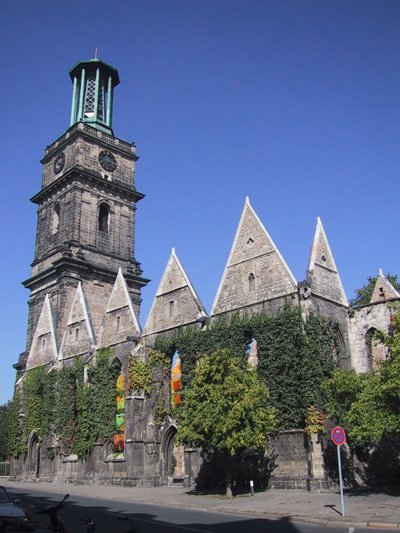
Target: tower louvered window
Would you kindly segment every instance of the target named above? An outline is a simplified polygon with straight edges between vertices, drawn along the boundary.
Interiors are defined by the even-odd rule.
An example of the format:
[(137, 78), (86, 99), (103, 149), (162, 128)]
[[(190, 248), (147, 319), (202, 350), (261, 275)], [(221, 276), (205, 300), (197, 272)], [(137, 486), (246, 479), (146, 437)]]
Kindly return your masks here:
[(57, 233), (59, 229), (60, 213), (60, 206), (58, 203), (54, 205), (52, 217), (52, 233), (55, 234)]
[(105, 121), (104, 112), (104, 107), (105, 93), (104, 84), (100, 85), (98, 93), (97, 112), (97, 117), (94, 116), (96, 111), (95, 107), (96, 105), (96, 80), (95, 76), (91, 76), (87, 79), (86, 88), (84, 106), (84, 116), (87, 118), (94, 118), (97, 120)]
[(109, 233), (109, 223), (110, 209), (108, 205), (106, 204), (101, 204), (99, 208), (98, 224), (98, 228), (99, 232), (105, 233)]

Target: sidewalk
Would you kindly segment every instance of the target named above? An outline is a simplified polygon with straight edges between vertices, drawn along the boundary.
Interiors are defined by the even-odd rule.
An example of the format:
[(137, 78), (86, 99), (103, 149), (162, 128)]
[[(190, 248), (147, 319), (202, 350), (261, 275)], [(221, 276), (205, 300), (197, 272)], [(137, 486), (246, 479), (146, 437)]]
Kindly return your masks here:
[(8, 488), (31, 488), (63, 494), (68, 492), (73, 496), (84, 496), (99, 499), (106, 498), (112, 500), (169, 506), (208, 510), (216, 512), (236, 513), (270, 518), (289, 517), (294, 520), (326, 525), (350, 527), (370, 527), (400, 530), (400, 497), (381, 493), (366, 491), (349, 491), (344, 494), (345, 517), (341, 516), (340, 493), (311, 493), (304, 491), (294, 491), (272, 490), (257, 493), (253, 496), (241, 496), (230, 500), (220, 495), (191, 494), (190, 489), (179, 487), (127, 487), (99, 485), (78, 485), (58, 483), (39, 483), (35, 484), (5, 481), (0, 482)]

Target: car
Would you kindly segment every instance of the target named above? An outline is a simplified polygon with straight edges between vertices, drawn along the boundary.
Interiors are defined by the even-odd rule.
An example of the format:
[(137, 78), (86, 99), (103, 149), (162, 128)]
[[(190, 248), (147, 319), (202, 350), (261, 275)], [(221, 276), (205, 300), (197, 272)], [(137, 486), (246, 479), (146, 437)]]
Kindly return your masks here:
[[(14, 500), (12, 499), (4, 486), (0, 486), (0, 531), (4, 530), (9, 526), (15, 526), (20, 527), (27, 526), (23, 528), (28, 531), (30, 522), (30, 514), (20, 506), (18, 504), (20, 500)], [(10, 527), (8, 530), (13, 531)]]

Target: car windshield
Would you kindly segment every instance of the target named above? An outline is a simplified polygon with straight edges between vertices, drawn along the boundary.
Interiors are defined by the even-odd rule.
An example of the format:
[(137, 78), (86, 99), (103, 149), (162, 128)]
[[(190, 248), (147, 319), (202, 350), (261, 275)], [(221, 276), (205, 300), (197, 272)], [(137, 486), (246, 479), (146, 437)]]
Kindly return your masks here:
[(0, 504), (5, 503), (10, 503), (11, 500), (6, 491), (3, 487), (0, 487)]

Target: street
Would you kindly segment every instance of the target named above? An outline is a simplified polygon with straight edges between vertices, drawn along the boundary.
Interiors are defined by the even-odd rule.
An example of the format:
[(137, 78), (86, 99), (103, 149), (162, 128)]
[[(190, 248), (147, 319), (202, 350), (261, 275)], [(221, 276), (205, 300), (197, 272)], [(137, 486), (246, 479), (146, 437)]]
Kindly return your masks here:
[[(369, 529), (341, 527), (324, 527), (320, 525), (293, 522), (288, 518), (271, 519), (234, 514), (212, 512), (204, 509), (186, 509), (179, 506), (179, 501), (176, 501), (176, 507), (170, 507), (151, 504), (120, 502), (111, 499), (90, 497), (90, 486), (86, 486), (88, 496), (71, 496), (61, 514), (69, 533), (85, 533), (87, 527), (79, 520), (90, 518), (95, 522), (97, 533), (128, 533), (130, 529), (129, 523), (118, 520), (119, 517), (130, 516), (138, 533), (226, 533), (268, 533), (315, 533), (319, 532), (342, 533), (369, 533), (389, 531), (391, 529)], [(15, 498), (21, 498), (21, 504), (26, 506), (39, 505), (50, 505), (60, 500), (60, 494), (55, 494), (48, 491), (44, 491), (37, 485), (27, 484), (25, 488), (13, 488), (8, 491)], [(65, 485), (65, 492), (68, 492), (69, 485)]]

